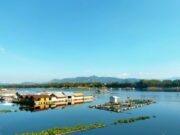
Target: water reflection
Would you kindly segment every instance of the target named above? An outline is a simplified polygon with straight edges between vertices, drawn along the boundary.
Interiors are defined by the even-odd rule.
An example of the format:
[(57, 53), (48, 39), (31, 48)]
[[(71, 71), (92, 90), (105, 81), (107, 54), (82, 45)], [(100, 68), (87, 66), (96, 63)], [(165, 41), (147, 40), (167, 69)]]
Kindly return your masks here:
[(19, 110), (22, 111), (28, 111), (33, 112), (44, 111), (49, 109), (53, 109), (51, 110), (56, 109), (65, 109), (69, 107), (76, 106), (78, 106), (82, 104), (83, 103), (80, 103), (76, 104), (70, 104), (72, 105), (66, 104), (62, 105), (58, 104), (48, 105), (49, 104), (45, 104), (30, 106), (20, 105)]
[[(93, 91), (86, 90), (86, 91), (79, 90), (73, 89), (64, 91), (73, 92), (81, 92), (87, 95), (92, 95), (96, 96), (96, 100), (91, 103), (80, 104), (70, 105), (43, 105), (27, 107), (28, 106), (20, 106), (17, 104), (13, 104), (13, 106), (4, 105), (0, 103), (0, 109), (17, 110), (18, 112), (14, 113), (0, 114), (0, 135), (13, 135), (18, 133), (33, 132), (56, 127), (60, 127), (73, 126), (78, 124), (101, 123), (111, 123), (118, 119), (123, 119), (145, 115), (150, 116), (157, 115), (156, 119), (153, 119), (146, 121), (139, 122), (131, 124), (124, 125), (110, 126), (106, 128), (81, 132), (73, 133), (73, 135), (83, 135), (81, 134), (90, 135), (108, 135), (115, 134), (132, 135), (136, 134), (141, 135), (163, 135), (163, 133), (170, 135), (180, 135), (179, 129), (180, 113), (180, 93), (176, 92), (150, 92), (130, 91), (112, 90), (110, 94), (97, 94)], [(128, 96), (133, 99), (152, 99), (157, 101), (157, 103), (150, 106), (122, 113), (116, 113), (104, 111), (93, 109), (89, 109), (88, 105), (95, 104), (100, 104), (104, 103), (108, 101), (110, 96), (119, 96), (121, 100), (126, 100)], [(78, 107), (72, 107), (77, 105), (81, 105)], [(18, 110), (21, 109), (22, 111)]]
[(13, 103), (5, 102), (0, 102), (0, 105), (7, 106), (13, 106)]

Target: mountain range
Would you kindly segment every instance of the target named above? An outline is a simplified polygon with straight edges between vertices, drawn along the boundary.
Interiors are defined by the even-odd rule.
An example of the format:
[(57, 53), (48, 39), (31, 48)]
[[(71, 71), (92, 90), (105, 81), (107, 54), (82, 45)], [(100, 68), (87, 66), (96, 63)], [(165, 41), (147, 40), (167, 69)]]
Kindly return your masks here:
[(86, 82), (90, 82), (88, 83), (95, 82), (109, 83), (114, 82), (122, 82), (120, 83), (127, 82), (137, 82), (140, 80), (135, 78), (130, 78), (124, 79), (112, 77), (101, 77), (95, 76), (91, 76), (89, 77), (82, 77), (70, 78), (58, 79), (54, 79), (49, 82), (52, 83), (62, 83), (66, 82), (77, 83), (83, 82), (81, 83)]
[[(38, 84), (53, 83), (63, 83), (67, 82), (72, 83), (83, 83), (87, 82), (90, 83), (94, 82), (109, 83), (116, 82), (123, 83), (128, 82), (126, 83), (131, 83), (140, 81), (142, 79), (132, 78), (127, 78), (123, 79), (125, 78), (108, 77), (102, 77), (94, 76), (91, 76), (87, 77), (81, 77), (69, 78), (59, 79), (55, 79), (45, 82), (37, 83), (39, 82), (23, 82), (19, 84), (22, 84), (27, 85)], [(164, 79), (162, 80), (180, 80), (180, 77), (170, 77), (172, 78)], [(12, 83), (0, 83), (0, 85), (7, 85)]]

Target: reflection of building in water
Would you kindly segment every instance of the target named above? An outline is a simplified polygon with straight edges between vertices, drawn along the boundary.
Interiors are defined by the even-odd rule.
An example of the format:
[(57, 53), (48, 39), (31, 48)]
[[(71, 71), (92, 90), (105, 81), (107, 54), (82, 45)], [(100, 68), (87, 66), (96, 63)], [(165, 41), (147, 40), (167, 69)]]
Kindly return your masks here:
[(53, 105), (47, 104), (41, 104), (39, 105), (25, 106), (20, 106), (20, 108), (18, 109), (25, 111), (37, 112), (38, 111), (44, 111), (50, 109), (64, 109), (68, 107), (79, 105), (81, 104), (68, 105), (64, 105), (52, 104)]
[(32, 105), (55, 105), (59, 106), (63, 105), (80, 104), (85, 102), (89, 102), (95, 99), (94, 98), (93, 96), (86, 96), (82, 93), (63, 92), (56, 92), (50, 93), (52, 92), (48, 92), (46, 93), (41, 93), (34, 95), (36, 94), (20, 95), (18, 96), (18, 100), (17, 102), (21, 104)]

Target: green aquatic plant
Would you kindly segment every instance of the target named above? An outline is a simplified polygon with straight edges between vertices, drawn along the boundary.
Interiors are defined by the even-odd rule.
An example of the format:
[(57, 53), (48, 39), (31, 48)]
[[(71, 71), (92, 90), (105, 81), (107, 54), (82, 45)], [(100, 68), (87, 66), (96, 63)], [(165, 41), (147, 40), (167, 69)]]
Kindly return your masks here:
[[(73, 127), (69, 127), (57, 128), (53, 128), (46, 130), (45, 130), (38, 132), (26, 133), (20, 134), (16, 134), (19, 135), (61, 135), (70, 133), (74, 132), (78, 132), (81, 131), (94, 129), (99, 128), (103, 128), (103, 127), (115, 125), (120, 124), (127, 123), (131, 123), (142, 120), (146, 120), (152, 118), (149, 116), (141, 116), (139, 117), (132, 118), (126, 119), (120, 119), (114, 122), (113, 124), (109, 125), (104, 124), (100, 123), (87, 125), (77, 125)], [(153, 118), (156, 116), (152, 116)]]
[(0, 113), (8, 113), (13, 112), (17, 112), (17, 110), (0, 110)]
[(139, 117), (132, 118), (126, 119), (122, 119), (118, 120), (113, 123), (114, 125), (126, 123), (131, 123), (142, 120), (146, 120), (152, 118), (149, 116), (141, 116)]
[(99, 128), (101, 128), (106, 126), (105, 124), (97, 123), (98, 124), (84, 125), (79, 125), (72, 127), (56, 128), (54, 128), (46, 130), (45, 130), (39, 132), (27, 133), (20, 134), (23, 135), (55, 135), (62, 134), (60, 135), (65, 134), (75, 132), (86, 130), (94, 129)]

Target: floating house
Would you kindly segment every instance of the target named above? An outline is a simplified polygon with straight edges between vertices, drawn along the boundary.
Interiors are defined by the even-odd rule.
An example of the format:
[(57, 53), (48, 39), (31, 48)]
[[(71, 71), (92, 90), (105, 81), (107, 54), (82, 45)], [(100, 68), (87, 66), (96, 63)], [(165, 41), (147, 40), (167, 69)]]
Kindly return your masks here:
[(84, 99), (85, 95), (82, 93), (75, 93), (73, 96), (74, 100), (74, 104), (80, 104), (84, 102), (85, 102)]
[(110, 99), (110, 103), (118, 103), (119, 99), (119, 97), (115, 96), (111, 96)]
[(66, 105), (67, 103), (67, 97), (61, 92), (55, 92), (50, 94), (50, 98), (51, 104), (62, 105)]
[(40, 104), (38, 105), (43, 104), (50, 104), (50, 96), (48, 95), (44, 95), (40, 94), (42, 95), (20, 95), (18, 99), (21, 104), (25, 104), (29, 105)]
[(45, 104), (45, 105), (49, 104), (54, 105), (63, 105), (80, 104), (85, 102), (89, 102), (95, 99), (94, 98), (93, 96), (86, 96), (82, 93), (63, 92), (51, 92), (53, 93), (47, 92), (49, 93), (42, 93), (34, 94), (28, 95), (30, 94), (24, 95), (19, 95), (18, 98), (18, 102), (22, 104), (36, 105), (40, 105)]
[(61, 92), (53, 92), (55, 93), (50, 93), (50, 100), (53, 102), (62, 102), (60, 101), (64, 102), (62, 101), (66, 102), (67, 100), (66, 96)]

